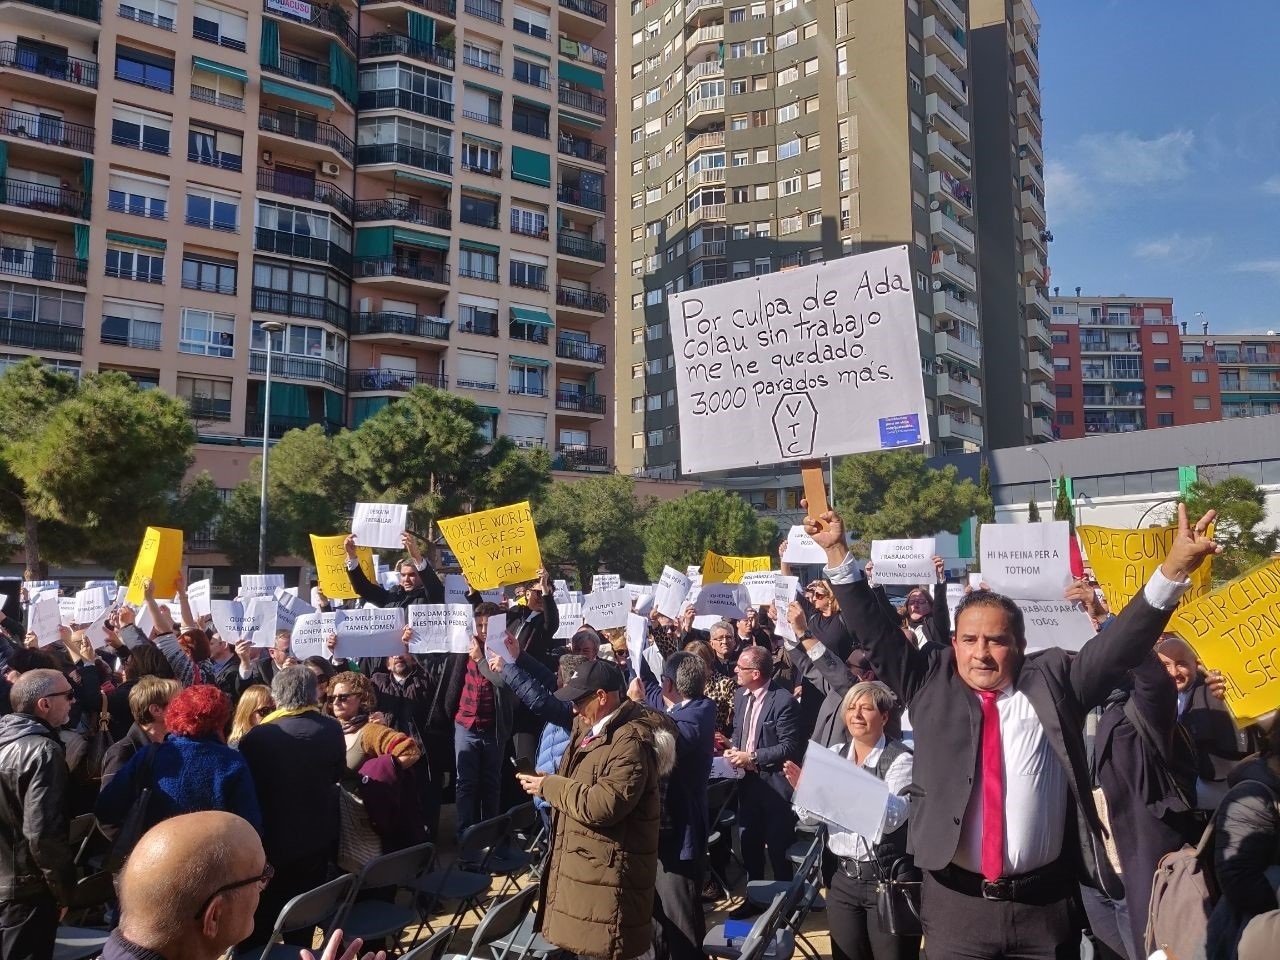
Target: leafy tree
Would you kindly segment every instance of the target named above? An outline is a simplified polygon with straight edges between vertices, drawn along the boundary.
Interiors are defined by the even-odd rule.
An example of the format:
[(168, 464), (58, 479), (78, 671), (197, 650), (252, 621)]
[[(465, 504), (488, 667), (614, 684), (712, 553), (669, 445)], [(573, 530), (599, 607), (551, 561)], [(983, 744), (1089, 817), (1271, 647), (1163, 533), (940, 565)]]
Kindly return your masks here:
[(1028, 522), (1035, 523), (1041, 522), (1041, 516), (1038, 504), (1033, 497), (1029, 500), (1028, 507)]
[(39, 576), (46, 574), (48, 561), (69, 562), (91, 559), (112, 567), (129, 565), (145, 526), (171, 515), (174, 497), (190, 464), (196, 436), (183, 401), (159, 391), (143, 391), (123, 372), (87, 373), (81, 380), (56, 372), (34, 357), (8, 369), (0, 378), (0, 526), (23, 537), (26, 567)]
[(1069, 521), (1070, 529), (1074, 534), (1075, 526), (1074, 512), (1068, 493), (1065, 475), (1060, 474), (1057, 484), (1057, 490), (1054, 511), (1054, 521)]
[(654, 502), (651, 497), (642, 501), (636, 497), (634, 478), (622, 475), (602, 475), (580, 480), (552, 484), (535, 512), (540, 548), (545, 565), (570, 566), (577, 570), (582, 588), (589, 590), (592, 576), (602, 568), (631, 581), (644, 578), (644, 547), (643, 532), (646, 515)]
[(649, 579), (657, 581), (665, 564), (682, 570), (685, 566), (701, 563), (708, 549), (723, 555), (758, 555), (771, 553), (778, 536), (778, 527), (772, 520), (760, 518), (747, 502), (734, 494), (721, 490), (699, 491), (678, 499), (659, 503), (649, 513), (644, 532), (644, 567)]
[[(1191, 485), (1183, 499), (1192, 522), (1210, 509), (1216, 510), (1215, 539), (1224, 546), (1223, 553), (1213, 559), (1213, 576), (1215, 581), (1224, 582), (1236, 577), (1268, 559), (1280, 546), (1280, 532), (1256, 529), (1266, 518), (1265, 493), (1254, 482), (1245, 477), (1231, 476), (1217, 482), (1198, 480)], [(1165, 518), (1166, 523), (1176, 522), (1176, 506)]]
[(834, 485), (841, 511), (859, 538), (869, 540), (929, 536), (941, 531), (958, 533), (964, 521), (978, 513), (983, 504), (990, 504), (989, 497), (984, 500), (972, 480), (959, 480), (955, 466), (949, 465), (940, 470), (931, 468), (921, 454), (911, 451), (887, 451), (847, 457), (836, 467)]

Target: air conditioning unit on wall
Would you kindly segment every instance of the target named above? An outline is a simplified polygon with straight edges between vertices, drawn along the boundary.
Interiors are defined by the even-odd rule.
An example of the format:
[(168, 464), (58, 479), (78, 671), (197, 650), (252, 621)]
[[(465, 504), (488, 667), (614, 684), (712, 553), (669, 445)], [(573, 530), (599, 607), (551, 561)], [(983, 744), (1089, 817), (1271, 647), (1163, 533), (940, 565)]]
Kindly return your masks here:
[(340, 168), (337, 163), (330, 161), (322, 161), (319, 166), (321, 173), (327, 176), (338, 176), (340, 172)]

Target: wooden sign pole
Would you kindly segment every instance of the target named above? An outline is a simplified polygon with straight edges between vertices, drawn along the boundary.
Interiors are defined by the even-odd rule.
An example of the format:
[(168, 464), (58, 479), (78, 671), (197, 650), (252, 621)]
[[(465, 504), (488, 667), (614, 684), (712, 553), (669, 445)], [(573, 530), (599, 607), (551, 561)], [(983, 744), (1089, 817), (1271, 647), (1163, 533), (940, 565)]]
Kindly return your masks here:
[(824, 525), (819, 518), (828, 511), (827, 494), (822, 460), (803, 460), (800, 464), (804, 493), (807, 506), (807, 515), (815, 521), (821, 529)]

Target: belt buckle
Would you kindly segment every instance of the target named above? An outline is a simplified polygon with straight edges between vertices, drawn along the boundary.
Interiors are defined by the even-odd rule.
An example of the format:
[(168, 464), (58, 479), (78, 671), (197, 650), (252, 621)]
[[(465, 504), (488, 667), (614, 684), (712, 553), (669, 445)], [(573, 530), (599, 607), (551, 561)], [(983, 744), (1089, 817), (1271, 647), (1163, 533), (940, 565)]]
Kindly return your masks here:
[(1013, 880), (1001, 878), (994, 881), (983, 880), (981, 887), (981, 894), (983, 899), (995, 901), (1009, 901), (1013, 899), (1014, 889)]

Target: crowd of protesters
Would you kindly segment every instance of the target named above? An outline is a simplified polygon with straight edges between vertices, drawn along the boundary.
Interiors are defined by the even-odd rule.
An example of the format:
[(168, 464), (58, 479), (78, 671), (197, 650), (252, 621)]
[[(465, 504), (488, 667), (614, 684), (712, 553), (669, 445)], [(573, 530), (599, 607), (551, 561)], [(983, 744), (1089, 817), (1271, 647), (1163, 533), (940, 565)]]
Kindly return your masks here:
[[(0, 620), (0, 882), (0, 958), (50, 958), (63, 911), (82, 907), (83, 851), (71, 843), (70, 820), (92, 813), (109, 870), (122, 870), (102, 921), (117, 921), (104, 957), (216, 957), (231, 946), (265, 944), (283, 904), (331, 876), (356, 871), (379, 855), (439, 838), (442, 806), (454, 803), (455, 838), (531, 797), (549, 837), (536, 917), (543, 937), (570, 955), (616, 960), (701, 958), (710, 909), (748, 921), (763, 908), (736, 896), (729, 863), (736, 853), (748, 881), (792, 879), (797, 842), (817, 830), (825, 838), (820, 870), (833, 958), (875, 960), (973, 958), (1076, 956), (1084, 936), (1102, 958), (1148, 958), (1148, 908), (1158, 864), (1212, 827), (1213, 903), (1204, 955), (1209, 960), (1255, 960), (1280, 955), (1280, 731), (1234, 725), (1220, 683), (1166, 625), (1193, 572), (1219, 549), (1205, 532), (1212, 516), (1182, 526), (1160, 569), (1123, 610), (1108, 611), (1086, 575), (1067, 594), (1090, 614), (1098, 633), (1079, 651), (1028, 651), (1021, 609), (987, 588), (968, 588), (951, 621), (942, 559), (935, 559), (936, 581), (911, 590), (899, 608), (849, 552), (841, 516), (831, 512), (805, 523), (828, 563), (786, 608), (766, 604), (699, 630), (691, 607), (670, 618), (637, 596), (660, 666), (643, 657), (635, 674), (624, 640), (585, 624), (566, 640), (548, 573), (498, 605), (473, 594), (475, 633), (468, 653), (411, 654), (408, 628), (401, 655), (352, 661), (332, 655), (295, 659), (287, 632), (266, 649), (223, 642), (207, 618), (195, 618), (179, 580), (176, 619), (146, 583), (147, 635), (127, 604), (112, 613), (99, 649), (77, 628), (42, 648), (17, 620)], [(879, 829), (871, 836), (795, 805), (808, 748), (828, 750), (888, 785)], [(369, 581), (348, 538), (348, 575), (362, 602), (384, 607), (444, 603), (444, 584), (409, 535), (391, 587)], [(919, 923), (894, 926), (883, 912), (886, 887), (906, 891)], [(724, 805), (708, 804), (720, 781), (732, 781)], [(488, 620), (501, 614), (506, 634), (488, 637)], [(304, 957), (313, 937), (303, 930), (293, 936)]]

